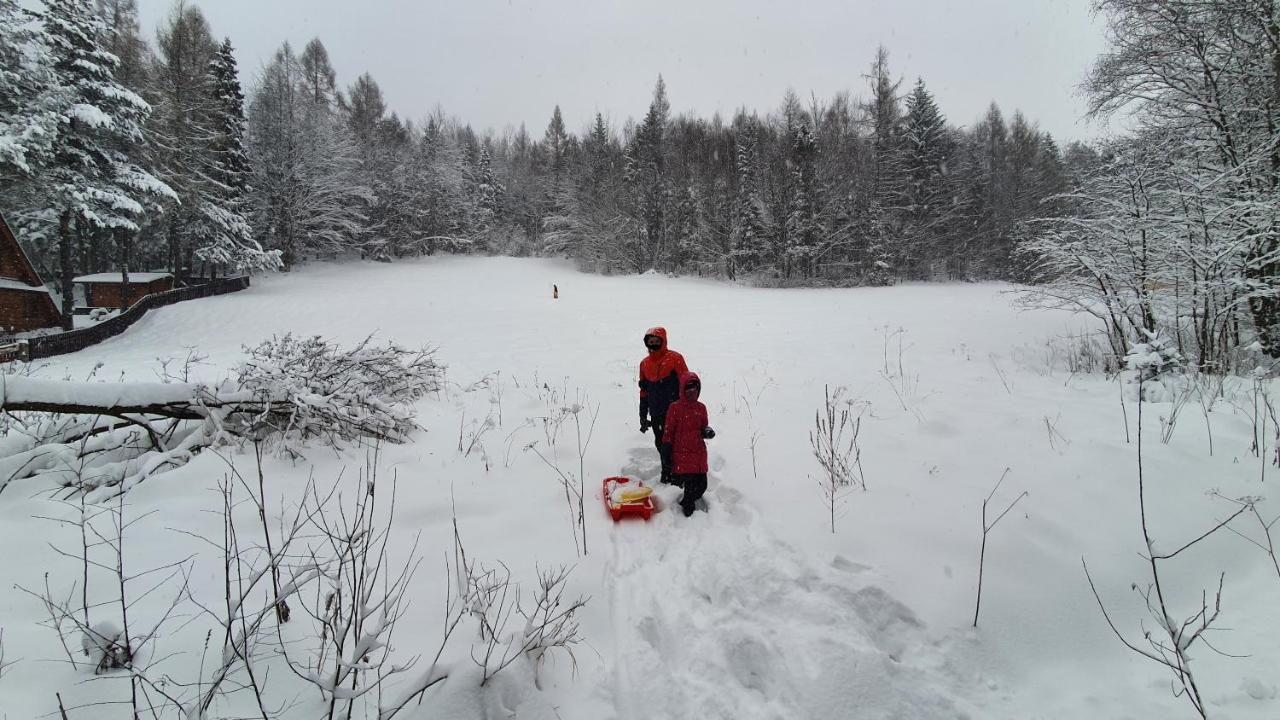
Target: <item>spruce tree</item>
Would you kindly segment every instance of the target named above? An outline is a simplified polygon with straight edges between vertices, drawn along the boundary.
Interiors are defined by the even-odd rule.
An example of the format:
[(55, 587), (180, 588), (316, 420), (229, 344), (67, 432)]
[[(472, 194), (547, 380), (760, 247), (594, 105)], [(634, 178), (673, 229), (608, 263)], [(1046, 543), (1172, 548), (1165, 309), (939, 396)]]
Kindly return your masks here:
[(153, 175), (129, 161), (121, 146), (143, 141), (143, 127), (151, 107), (135, 93), (121, 86), (113, 77), (118, 58), (102, 48), (101, 40), (107, 31), (87, 0), (48, 0), (42, 17), (53, 60), (58, 107), (63, 116), (56, 142), (53, 160), (42, 177), (48, 192), (48, 202), (58, 217), (60, 283), (64, 326), (70, 329), (73, 304), (73, 267), (75, 234), (114, 228), (135, 233), (144, 210), (142, 201), (147, 195), (177, 198), (173, 190)]
[(226, 37), (210, 62), (208, 70), (212, 104), (203, 166), (208, 177), (208, 190), (201, 199), (194, 237), (196, 243), (195, 256), (204, 262), (238, 271), (255, 271), (279, 268), (281, 253), (264, 251), (253, 235), (246, 215), (249, 208), (249, 181), (251, 169), (244, 147), (245, 124), (244, 99), (237, 72), (237, 65), (230, 39)]
[(0, 210), (15, 208), (17, 199), (10, 196), (21, 180), (28, 180), (51, 158), (54, 140), (62, 117), (58, 103), (52, 57), (43, 26), (35, 22), (33, 14), (25, 10), (14, 0), (0, 0), (0, 183), (10, 190), (0, 200)]
[(640, 250), (641, 262), (655, 268), (664, 258), (666, 237), (667, 191), (665, 137), (670, 109), (663, 78), (659, 74), (647, 114), (638, 128), (628, 153), (628, 176), (636, 194), (636, 205), (644, 233), (644, 243)]
[(737, 188), (735, 214), (730, 241), (730, 255), (727, 263), (729, 276), (734, 279), (739, 272), (750, 273), (757, 269), (764, 260), (769, 240), (769, 232), (763, 216), (762, 206), (756, 185), (755, 158), (755, 137), (751, 128), (740, 128), (737, 138), (737, 160), (736, 164)]
[(901, 166), (905, 176), (901, 208), (903, 230), (900, 255), (903, 260), (903, 274), (918, 279), (927, 279), (931, 262), (942, 259), (949, 251), (948, 235), (956, 221), (955, 187), (946, 170), (953, 151), (950, 134), (943, 116), (922, 80), (918, 79), (911, 93), (907, 96), (901, 148)]
[(873, 249), (867, 256), (870, 263), (863, 271), (873, 276), (875, 284), (885, 284), (885, 278), (896, 273), (893, 263), (899, 253), (900, 235), (900, 210), (902, 203), (903, 178), (899, 161), (899, 144), (901, 132), (901, 117), (898, 94), (899, 82), (892, 81), (890, 74), (887, 49), (882, 46), (878, 49), (868, 80), (873, 95), (865, 108), (871, 128), (871, 184), (863, 232), (869, 249)]
[(817, 145), (806, 119), (798, 119), (791, 133), (790, 155), (789, 208), (786, 220), (788, 243), (785, 267), (788, 278), (794, 273), (806, 278), (813, 275), (819, 240), (819, 230), (816, 215), (815, 169), (817, 153)]

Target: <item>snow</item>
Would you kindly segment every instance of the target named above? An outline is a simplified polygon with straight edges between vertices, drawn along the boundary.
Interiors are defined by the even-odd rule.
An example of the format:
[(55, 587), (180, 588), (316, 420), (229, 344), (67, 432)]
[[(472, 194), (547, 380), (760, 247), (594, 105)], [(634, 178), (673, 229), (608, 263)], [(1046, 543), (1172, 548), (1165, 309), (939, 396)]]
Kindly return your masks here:
[[(82, 283), (123, 283), (123, 273), (96, 273), (94, 274), (84, 275), (73, 278), (73, 282)], [(172, 277), (170, 273), (158, 272), (129, 272), (129, 283), (148, 283)]]
[(33, 286), (19, 280), (8, 278), (0, 278), (0, 290), (10, 290), (47, 293), (50, 291), (44, 286)]
[[(1167, 671), (1121, 647), (1102, 618), (1080, 566), (1083, 558), (1117, 627), (1141, 644), (1141, 622), (1156, 627), (1130, 585), (1147, 586), (1135, 478), (1136, 407), (1120, 383), (1060, 367), (1084, 321), (1056, 311), (1016, 309), (1006, 284), (910, 285), (887, 288), (763, 290), (658, 274), (609, 278), (578, 273), (565, 263), (532, 259), (434, 257), (416, 261), (314, 265), (256, 281), (250, 290), (154, 310), (119, 337), (35, 367), (35, 380), (10, 379), (7, 392), (28, 392), (30, 382), (85, 378), (93, 369), (105, 388), (116, 381), (155, 382), (158, 358), (184, 358), (191, 347), (208, 357), (192, 368), (191, 383), (214, 383), (244, 360), (244, 349), (287, 331), (351, 346), (369, 336), (411, 347), (430, 343), (448, 369), (448, 389), (420, 399), (413, 443), (383, 446), (379, 464), (397, 479), (392, 554), (401, 563), (416, 540), (422, 557), (391, 647), (397, 662), (421, 654), (420, 664), (392, 681), (387, 697), (434, 671), (455, 517), (469, 558), (506, 566), (530, 594), (539, 568), (574, 565), (567, 594), (588, 596), (575, 657), (548, 651), (535, 688), (532, 670), (517, 665), (484, 685), (470, 657), (475, 625), (463, 625), (439, 660), (449, 677), (399, 718), (559, 717), (568, 720), (664, 718), (968, 718), (1193, 717), (1190, 707), (1170, 692)], [(55, 691), (70, 706), (127, 695), (127, 681), (91, 682), (68, 666), (41, 604), (14, 586), (66, 594), (82, 568), (50, 547), (79, 548), (79, 532), (47, 518), (73, 518), (78, 508), (30, 485), (0, 496), (0, 546), (8, 548), (0, 597), (7, 659), (20, 658), (0, 679), (0, 717), (56, 716)], [(1214, 716), (1259, 720), (1279, 715), (1280, 581), (1268, 555), (1233, 533), (1218, 533), (1164, 565), (1174, 621), (1194, 613), (1225, 571), (1221, 628), (1211, 641), (1231, 659), (1192, 645), (1197, 680)], [(1144, 456), (1150, 529), (1165, 547), (1179, 548), (1235, 509), (1210, 495), (1264, 495), (1276, 472), (1252, 454), (1250, 379), (1240, 379), (1210, 413), (1214, 455), (1198, 403), (1187, 403), (1167, 444), (1160, 442), (1169, 403), (1144, 405)], [(222, 604), (221, 559), (202, 538), (221, 540), (221, 498), (214, 490), (231, 463), (256, 479), (251, 448), (237, 456), (207, 451), (127, 493), (134, 572), (197, 555), (190, 591), (209, 608)], [(703, 398), (718, 436), (710, 446), (709, 513), (671, 513), (680, 489), (657, 485), (658, 455), (637, 424), (635, 376), (645, 327), (666, 326), (671, 344), (703, 378)], [(808, 440), (826, 386), (842, 386), (863, 411), (859, 440), (868, 490), (851, 492), (838, 506), (832, 534)], [(559, 407), (601, 408), (584, 456), (588, 556), (576, 555), (563, 485), (525, 445), (547, 450), (541, 422)], [(308, 479), (356, 483), (367, 456), (316, 446), (299, 459), (267, 457), (264, 466), (273, 523), (286, 516)], [(164, 630), (151, 652), (174, 680), (197, 675), (209, 623), (198, 613)], [(612, 523), (598, 496), (601, 478), (626, 474), (652, 484), (660, 512), (651, 519)], [(1001, 497), (1029, 493), (987, 538), (981, 622), (972, 629), (982, 503), (1007, 466)], [(269, 675), (293, 700), (285, 720), (319, 716), (317, 694), (279, 665)], [(578, 472), (571, 420), (558, 445), (561, 470)], [(157, 590), (136, 609), (157, 618), (169, 601)], [(253, 715), (250, 698), (218, 708), (218, 717)], [(100, 603), (113, 600), (109, 578), (96, 579)], [(1280, 513), (1277, 501), (1261, 500), (1258, 509), (1267, 520)], [(125, 706), (102, 706), (102, 718), (126, 717)], [(1242, 518), (1238, 532), (1259, 536)]]
[(200, 386), (184, 383), (129, 383), (107, 382), (85, 384), (10, 375), (0, 376), (0, 407), (6, 403), (29, 402), (52, 402), (70, 404), (76, 403), (105, 408), (188, 403), (199, 394)]
[(111, 117), (99, 108), (93, 105), (81, 103), (77, 103), (70, 107), (68, 113), (70, 117), (94, 128), (103, 127), (111, 127), (113, 121)]

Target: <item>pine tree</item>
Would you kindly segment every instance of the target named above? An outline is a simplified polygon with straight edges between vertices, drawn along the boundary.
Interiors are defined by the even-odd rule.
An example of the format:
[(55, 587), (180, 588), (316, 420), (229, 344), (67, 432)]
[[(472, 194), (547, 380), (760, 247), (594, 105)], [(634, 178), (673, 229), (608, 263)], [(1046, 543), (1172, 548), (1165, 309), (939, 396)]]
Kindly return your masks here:
[(249, 208), (249, 179), (252, 170), (244, 148), (245, 123), (243, 94), (238, 78), (237, 65), (230, 39), (226, 37), (210, 62), (208, 73), (213, 103), (204, 166), (209, 182), (208, 192), (201, 202), (198, 226), (193, 234), (196, 240), (195, 256), (205, 262), (230, 268), (236, 271), (259, 271), (279, 268), (280, 252), (264, 251), (253, 235), (246, 214)]
[(628, 177), (636, 193), (638, 214), (644, 229), (643, 245), (639, 250), (639, 263), (655, 268), (664, 258), (666, 239), (667, 190), (665, 137), (670, 109), (663, 78), (659, 75), (647, 114), (637, 130), (628, 152)]
[(59, 257), (64, 327), (72, 327), (74, 232), (90, 232), (107, 228), (135, 232), (144, 210), (141, 200), (149, 195), (176, 198), (174, 191), (153, 175), (130, 162), (119, 146), (141, 141), (150, 106), (135, 93), (119, 85), (113, 77), (117, 58), (103, 49), (100, 40), (107, 31), (87, 0), (49, 0), (42, 15), (54, 65), (60, 110), (63, 115), (53, 160), (41, 178), (49, 192), (48, 204), (58, 213)]
[(558, 186), (566, 169), (566, 157), (569, 141), (569, 137), (566, 132), (559, 105), (556, 105), (551, 119), (545, 132), (544, 140), (550, 163), (550, 169), (554, 185)]
[(900, 212), (902, 205), (903, 180), (898, 152), (901, 132), (901, 117), (898, 93), (900, 82), (892, 81), (888, 64), (888, 50), (881, 45), (878, 50), (868, 79), (873, 95), (865, 109), (871, 125), (871, 185), (867, 206), (869, 214), (864, 227), (867, 247), (874, 250), (868, 254), (869, 265), (863, 270), (874, 275), (876, 284), (883, 284), (884, 275), (894, 275), (893, 261), (900, 253)]
[(811, 277), (814, 272), (814, 263), (818, 251), (819, 231), (816, 215), (815, 169), (817, 152), (817, 146), (807, 120), (800, 118), (796, 123), (791, 133), (791, 165), (789, 199), (789, 209), (786, 222), (788, 242), (786, 264), (786, 276), (797, 273), (802, 277)]
[(497, 219), (499, 204), (499, 196), (502, 190), (492, 167), (492, 153), (487, 142), (481, 151), (478, 168), (478, 174), (477, 195), (475, 204), (478, 210), (478, 215), (475, 222), (478, 230), (483, 234), (491, 230)]
[(731, 232), (728, 274), (733, 279), (740, 272), (750, 273), (757, 269), (764, 260), (770, 235), (763, 216), (762, 206), (756, 186), (755, 157), (755, 140), (752, 128), (739, 128), (737, 139), (737, 197), (734, 222)]
[(905, 176), (902, 213), (903, 227), (900, 256), (903, 260), (903, 272), (910, 277), (927, 279), (931, 262), (945, 259), (953, 250), (950, 241), (957, 218), (956, 187), (947, 169), (953, 153), (952, 139), (944, 118), (922, 80), (918, 79), (913, 90), (906, 100), (906, 115), (903, 127), (901, 154), (901, 166)]
[(43, 27), (30, 12), (26, 11), (14, 0), (0, 0), (0, 183), (11, 190), (0, 201), (0, 210), (17, 208), (16, 198), (8, 197), (21, 179), (28, 179), (52, 158), (53, 144), (61, 117), (55, 92), (54, 62)]

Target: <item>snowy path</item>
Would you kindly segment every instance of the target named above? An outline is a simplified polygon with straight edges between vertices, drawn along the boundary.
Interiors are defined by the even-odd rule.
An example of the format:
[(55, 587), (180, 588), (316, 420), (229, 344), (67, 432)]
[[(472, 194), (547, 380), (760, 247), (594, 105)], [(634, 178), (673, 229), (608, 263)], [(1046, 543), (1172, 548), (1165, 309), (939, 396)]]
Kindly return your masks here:
[[(911, 610), (863, 578), (868, 569), (839, 556), (831, 565), (818, 565), (770, 533), (749, 498), (711, 473), (709, 485), (710, 512), (686, 519), (671, 507), (680, 491), (659, 486), (663, 510), (649, 522), (621, 522), (612, 529), (612, 557), (605, 570), (616, 648), (609, 675), (618, 719), (627, 720), (696, 717), (740, 720), (839, 717), (947, 719), (967, 716), (947, 690), (954, 684), (945, 671), (945, 654), (925, 638), (923, 626)], [(658, 472), (653, 448), (636, 448), (623, 472), (652, 481)]]

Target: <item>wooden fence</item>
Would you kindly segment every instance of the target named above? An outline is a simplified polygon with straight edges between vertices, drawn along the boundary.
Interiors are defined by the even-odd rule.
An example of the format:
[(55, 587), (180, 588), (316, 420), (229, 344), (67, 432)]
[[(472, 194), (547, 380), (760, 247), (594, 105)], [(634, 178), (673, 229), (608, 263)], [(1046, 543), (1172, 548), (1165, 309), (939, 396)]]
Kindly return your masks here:
[(147, 295), (122, 313), (92, 326), (71, 331), (24, 340), (9, 346), (0, 346), (0, 362), (16, 359), (32, 360), (74, 352), (96, 344), (121, 333), (152, 309), (183, 301), (219, 295), (246, 289), (250, 284), (249, 277), (215, 279), (209, 282)]

